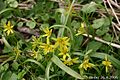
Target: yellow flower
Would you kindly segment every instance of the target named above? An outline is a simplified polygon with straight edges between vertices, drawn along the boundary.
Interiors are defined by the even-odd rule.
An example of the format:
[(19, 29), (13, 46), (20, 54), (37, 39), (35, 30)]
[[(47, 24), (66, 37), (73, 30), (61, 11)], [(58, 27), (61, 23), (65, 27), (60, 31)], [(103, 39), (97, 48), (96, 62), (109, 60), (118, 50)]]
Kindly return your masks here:
[(47, 27), (44, 29), (42, 30), (46, 33), (42, 36), (44, 37), (47, 36), (47, 44), (51, 43), (49, 41), (49, 37), (50, 37), (52, 33), (52, 29), (48, 30), (50, 29)]
[(84, 23), (81, 23), (81, 27), (79, 29), (77, 34), (75, 35), (77, 36), (86, 32), (85, 29)]
[(82, 68), (86, 70), (88, 69), (86, 68), (91, 68), (96, 65), (93, 65), (95, 64), (89, 63), (89, 59), (85, 59), (87, 60), (84, 60), (82, 64), (80, 64), (79, 68), (81, 69)]
[(68, 51), (69, 51), (67, 47), (63, 47), (65, 48), (60, 49), (60, 53), (57, 55), (63, 56), (63, 60), (67, 59), (66, 58), (66, 57), (70, 57), (69, 53), (68, 55)]
[(33, 42), (31, 42), (32, 44), (33, 50), (40, 45), (41, 41), (40, 42), (39, 38), (37, 38), (34, 36), (32, 36), (32, 38)]
[(14, 48), (13, 49), (13, 50), (16, 55), (15, 59), (16, 61), (18, 57), (22, 51), (18, 49), (20, 48), (16, 47)]
[(60, 37), (56, 39), (54, 38), (52, 39), (56, 41), (55, 46), (56, 47), (60, 46), (60, 48), (62, 48), (66, 46), (69, 46), (71, 44), (69, 42), (70, 38), (66, 37), (62, 37), (64, 38)]
[(106, 55), (105, 57), (105, 61), (102, 61), (102, 63), (105, 67), (106, 65), (106, 74), (108, 72), (108, 68), (113, 66), (111, 64), (111, 63), (108, 59)]
[(73, 58), (72, 60), (70, 56), (69, 58), (65, 59), (63, 59), (61, 60), (65, 62), (63, 63), (70, 66), (73, 65), (74, 63), (78, 63), (78, 58)]
[(50, 29), (47, 27), (44, 29), (42, 30), (46, 33), (43, 35), (43, 37), (48, 36), (46, 37), (50, 37), (52, 32), (52, 29), (48, 30)]
[(40, 48), (43, 48), (44, 52), (45, 55), (50, 52), (54, 52), (54, 46), (49, 44), (43, 43), (41, 43)]
[(32, 56), (37, 59), (38, 55), (38, 52), (34, 51), (36, 50), (33, 50), (31, 56)]
[(5, 29), (4, 30), (7, 34), (8, 35), (11, 33), (13, 33), (13, 27), (10, 22), (9, 20), (7, 26), (5, 23), (4, 26)]

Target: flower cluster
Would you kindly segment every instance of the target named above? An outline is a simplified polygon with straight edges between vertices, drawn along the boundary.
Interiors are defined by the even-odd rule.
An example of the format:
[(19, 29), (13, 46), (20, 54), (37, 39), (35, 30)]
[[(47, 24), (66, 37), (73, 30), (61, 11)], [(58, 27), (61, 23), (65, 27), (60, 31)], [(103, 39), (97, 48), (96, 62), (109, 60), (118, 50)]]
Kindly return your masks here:
[(64, 63), (65, 64), (71, 66), (69, 65), (73, 65), (73, 63), (78, 63), (78, 58), (74, 58), (72, 59), (69, 53), (69, 49), (70, 43), (69, 42), (70, 38), (66, 37), (60, 37), (56, 39), (53, 39), (56, 41), (55, 46), (56, 47), (58, 47), (58, 50), (61, 52), (57, 55), (62, 56), (62, 59), (61, 59)]
[[(35, 58), (37, 58), (36, 54), (37, 55), (36, 51), (37, 53), (38, 49), (41, 49), (43, 51), (44, 55), (48, 55), (46, 54), (51, 53), (55, 51), (56, 49), (58, 52), (58, 56), (60, 56), (62, 61), (67, 65), (73, 65), (73, 63), (78, 63), (78, 58), (74, 58), (72, 59), (69, 53), (69, 49), (70, 45), (69, 40), (70, 42), (70, 38), (66, 37), (62, 37), (54, 38), (51, 39), (52, 29), (50, 29), (47, 27), (43, 29), (43, 32), (46, 33), (40, 36), (42, 37), (37, 38), (33, 36), (32, 39), (33, 37), (32, 41), (33, 40), (32, 44), (33, 50), (32, 48), (33, 54), (31, 55)], [(47, 39), (43, 42), (42, 39), (43, 38)], [(51, 40), (55, 41), (54, 42), (54, 44), (51, 43)]]
[[(54, 46), (50, 44), (50, 37), (52, 32), (52, 28), (51, 30), (49, 30), (48, 26), (47, 28), (43, 29), (43, 32), (46, 34), (42, 35), (43, 36), (38, 38), (37, 39), (34, 35), (32, 38), (33, 42), (31, 42), (32, 44), (32, 52), (33, 52), (32, 56), (35, 58), (39, 57), (37, 56), (40, 49), (42, 49), (44, 51), (44, 55), (45, 55), (50, 52), (53, 52), (54, 50)], [(44, 37), (46, 37), (46, 43), (43, 43), (41, 40), (41, 38)]]
[[(44, 30), (43, 28), (43, 32), (46, 34), (40, 35), (42, 36), (38, 38), (34, 37), (33, 38), (32, 46), (33, 48), (33, 55), (31, 55), (35, 58), (37, 58), (38, 51), (35, 50), (37, 49), (41, 49), (43, 51), (44, 55), (47, 55), (49, 53), (55, 52), (56, 54), (55, 50), (57, 51), (58, 55), (63, 62), (65, 64), (69, 66), (73, 65), (75, 63), (79, 63), (78, 58), (79, 57), (75, 58), (72, 58), (70, 54), (70, 38), (66, 37), (51, 38), (52, 30), (53, 29), (49, 29), (47, 26)], [(87, 57), (88, 58), (84, 58), (83, 62), (80, 64), (79, 69), (89, 70), (87, 69), (90, 68), (91, 68), (95, 66), (94, 64), (89, 62), (89, 58)], [(106, 66), (106, 72), (108, 72), (108, 68), (112, 66), (110, 61), (108, 61), (108, 60), (105, 56), (105, 61), (102, 62), (103, 65)], [(43, 38), (45, 38), (45, 42), (43, 42), (41, 38), (45, 37)], [(84, 32), (80, 32), (76, 35), (82, 34)], [(83, 26), (85, 25), (81, 24), (81, 27), (84, 28)], [(51, 41), (55, 43), (54, 44), (52, 43), (51, 42)]]
[(42, 37), (46, 37), (46, 43), (42, 43), (40, 44), (40, 48), (42, 48), (44, 52), (45, 55), (50, 52), (54, 52), (54, 45), (51, 45), (50, 41), (50, 37), (52, 33), (52, 29), (48, 30), (50, 29), (47, 27), (44, 29), (43, 30), (45, 34), (43, 35), (42, 36)]

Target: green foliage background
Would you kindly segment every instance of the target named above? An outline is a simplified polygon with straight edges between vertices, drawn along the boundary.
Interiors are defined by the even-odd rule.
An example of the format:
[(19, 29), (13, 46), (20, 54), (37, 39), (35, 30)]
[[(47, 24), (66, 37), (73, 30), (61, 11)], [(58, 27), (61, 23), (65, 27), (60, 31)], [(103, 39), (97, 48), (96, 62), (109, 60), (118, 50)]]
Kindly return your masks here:
[[(117, 26), (117, 22), (116, 19), (111, 12), (106, 10), (110, 8), (108, 4), (108, 3), (102, 1), (107, 1), (105, 0), (0, 0), (0, 80), (70, 80), (85, 79), (89, 79), (97, 77), (97, 79), (96, 80), (103, 78), (120, 79), (120, 31), (115, 28), (114, 28), (113, 24), (114, 22)], [(77, 57), (78, 57), (78, 63), (74, 64), (70, 66), (69, 65), (65, 65), (60, 56), (58, 56), (59, 50), (55, 50), (53, 53), (51, 52), (46, 55), (44, 55), (44, 50), (42, 49), (35, 48), (34, 50), (38, 50), (37, 57), (34, 57), (30, 55), (34, 53), (33, 50), (33, 46), (32, 42), (36, 42), (33, 40), (33, 36), (38, 40), (38, 44), (40, 43), (39, 40), (45, 42), (46, 38), (41, 38), (41, 36), (45, 34), (44, 33), (43, 29), (45, 28), (47, 27), (52, 30), (51, 38), (66, 37), (66, 36), (71, 39), (70, 40), (69, 53), (72, 58)], [(82, 70), (78, 68), (80, 64), (82, 64), (84, 60), (86, 57), (89, 58), (90, 62), (96, 65), (92, 68), (86, 70), (82, 69)], [(14, 33), (9, 35), (8, 36), (4, 30), (4, 25), (8, 23), (9, 20), (13, 26), (14, 25), (13, 29)], [(105, 72), (105, 67), (102, 63), (102, 61), (104, 61), (106, 54), (111, 64), (112, 62), (112, 67), (110, 68), (108, 73)], [(54, 40), (50, 39), (51, 44), (53, 44), (56, 42)], [(120, 13), (119, 9), (115, 8), (116, 13)], [(96, 37), (103, 40), (104, 41), (97, 40), (96, 41)], [(14, 48), (18, 50), (19, 51), (14, 52)], [(76, 36), (76, 35), (80, 30), (80, 34)], [(82, 27), (81, 23), (85, 25)], [(106, 7), (104, 3), (108, 5)], [(37, 45), (37, 41), (36, 43), (33, 45)], [(111, 45), (115, 43), (115, 46)], [(83, 35), (86, 34), (87, 36)]]

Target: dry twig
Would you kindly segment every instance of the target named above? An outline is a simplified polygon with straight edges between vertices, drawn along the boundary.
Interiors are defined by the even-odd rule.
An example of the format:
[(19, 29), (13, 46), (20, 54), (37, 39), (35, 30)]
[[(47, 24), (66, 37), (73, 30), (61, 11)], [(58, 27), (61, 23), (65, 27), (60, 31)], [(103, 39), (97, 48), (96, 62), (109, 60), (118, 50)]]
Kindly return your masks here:
[(109, 0), (107, 0), (108, 3), (116, 19), (120, 27), (120, 22), (112, 6)]
[[(120, 49), (120, 45), (113, 43), (103, 40), (98, 37), (94, 37), (95, 40), (103, 43), (114, 47)], [(90, 38), (94, 38), (93, 37), (92, 35), (84, 34), (82, 35)]]

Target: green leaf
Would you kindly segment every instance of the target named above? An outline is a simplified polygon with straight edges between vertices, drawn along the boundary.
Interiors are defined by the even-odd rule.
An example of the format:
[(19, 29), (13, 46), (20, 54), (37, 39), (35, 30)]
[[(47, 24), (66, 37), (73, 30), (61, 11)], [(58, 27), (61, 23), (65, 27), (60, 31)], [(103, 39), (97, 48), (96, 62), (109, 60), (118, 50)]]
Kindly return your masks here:
[(73, 20), (71, 24), (71, 27), (72, 25), (74, 29), (78, 29), (80, 26), (81, 25), (79, 21), (78, 23), (76, 20)]
[(54, 2), (47, 2), (46, 7), (48, 9), (50, 9), (54, 7)]
[(99, 18), (101, 19), (96, 19), (93, 21), (93, 25), (92, 25), (94, 29), (97, 29), (101, 27), (104, 23), (104, 18)]
[(0, 12), (3, 8), (4, 10), (6, 6), (4, 2), (2, 1), (4, 0), (0, 0)]
[(16, 61), (12, 63), (12, 67), (16, 70), (18, 69), (19, 65)]
[(32, 21), (28, 21), (26, 24), (26, 26), (30, 27), (31, 29), (35, 28), (36, 24), (36, 22)]
[(39, 61), (43, 59), (43, 56), (40, 54), (38, 54), (37, 61)]
[(8, 49), (6, 50), (12, 50), (12, 48), (4, 36), (2, 36), (2, 39), (4, 43)]
[(11, 78), (12, 74), (12, 73), (13, 72), (9, 71), (5, 73), (4, 74), (2, 78), (2, 80), (9, 80)]
[(4, 18), (0, 20), (2, 21), (1, 22), (2, 24), (6, 24), (7, 20), (8, 19)]
[(107, 41), (111, 41), (112, 39), (111, 35), (108, 33), (106, 33), (103, 37), (103, 39)]
[(120, 69), (117, 69), (116, 73), (114, 74), (116, 75), (114, 79), (120, 80)]
[(55, 63), (57, 66), (70, 75), (78, 79), (82, 79), (84, 78), (79, 75), (81, 74), (79, 74), (70, 68), (68, 67), (63, 63), (62, 62), (57, 56), (53, 55), (52, 59), (51, 59), (53, 63)]
[(7, 62), (4, 66), (4, 70), (7, 71), (9, 67), (9, 64)]
[(93, 25), (92, 25), (94, 29), (99, 29), (97, 28), (103, 27), (101, 28), (109, 27), (110, 23), (111, 23), (109, 18), (106, 17), (106, 18), (95, 19), (93, 22)]
[(73, 48), (74, 50), (78, 50), (80, 47), (83, 41), (83, 36), (79, 35), (81, 36), (75, 36), (74, 39), (74, 44)]
[(62, 24), (64, 24), (66, 19), (66, 16), (63, 14), (61, 14), (61, 19), (60, 19)]
[(7, 8), (2, 10), (1, 9), (0, 14), (1, 14), (7, 11), (11, 11), (15, 9), (9, 8)]
[(4, 70), (4, 68), (1, 64), (0, 67), (0, 75)]
[[(1, 63), (1, 66), (8, 62), (9, 61), (13, 60), (14, 58), (14, 56), (12, 56), (10, 57)], [(8, 64), (7, 65), (8, 67)]]
[(96, 32), (96, 33), (98, 36), (102, 36), (103, 35), (109, 31), (109, 27), (102, 27), (101, 29), (97, 29)]
[(22, 79), (27, 72), (24, 68), (21, 72), (19, 72), (17, 77), (18, 79)]
[(97, 6), (95, 2), (91, 2), (91, 3), (84, 5), (82, 9), (80, 10), (83, 11), (84, 13), (88, 13), (95, 12), (95, 11), (97, 8)]
[(23, 26), (23, 22), (19, 22), (17, 25), (19, 26), (17, 27), (22, 27)]
[(102, 26), (106, 27), (110, 27), (108, 26), (110, 25), (112, 20), (111, 20), (107, 17), (105, 17), (104, 20), (104, 25)]
[(49, 18), (49, 14), (45, 14), (41, 16), (42, 20), (44, 21), (48, 21)]
[(22, 63), (31, 62), (32, 62), (40, 66), (42, 70), (45, 70), (45, 67), (39, 62), (35, 60), (31, 59), (28, 59), (26, 60)]
[(52, 63), (53, 62), (49, 61), (45, 71), (45, 74), (46, 80), (50, 80), (49, 79), (50, 68), (52, 64)]
[(14, 72), (11, 76), (12, 77), (8, 80), (17, 80), (17, 76)]
[(103, 31), (99, 29), (97, 29), (96, 32), (97, 35), (100, 36), (104, 35)]
[(91, 50), (96, 51), (100, 48), (102, 44), (100, 42), (92, 41), (90, 43), (89, 41), (87, 48), (88, 46), (88, 50)]
[(84, 56), (86, 55), (80, 52), (73, 52), (74, 55), (80, 56)]
[(62, 14), (64, 14), (66, 12), (65, 9), (61, 8), (57, 9), (56, 8), (56, 13), (58, 13), (58, 12)]
[(18, 6), (18, 2), (16, 1), (11, 2), (10, 5), (9, 3), (10, 7), (16, 8)]
[(100, 4), (104, 2), (101, 0), (94, 0), (95, 2)]

